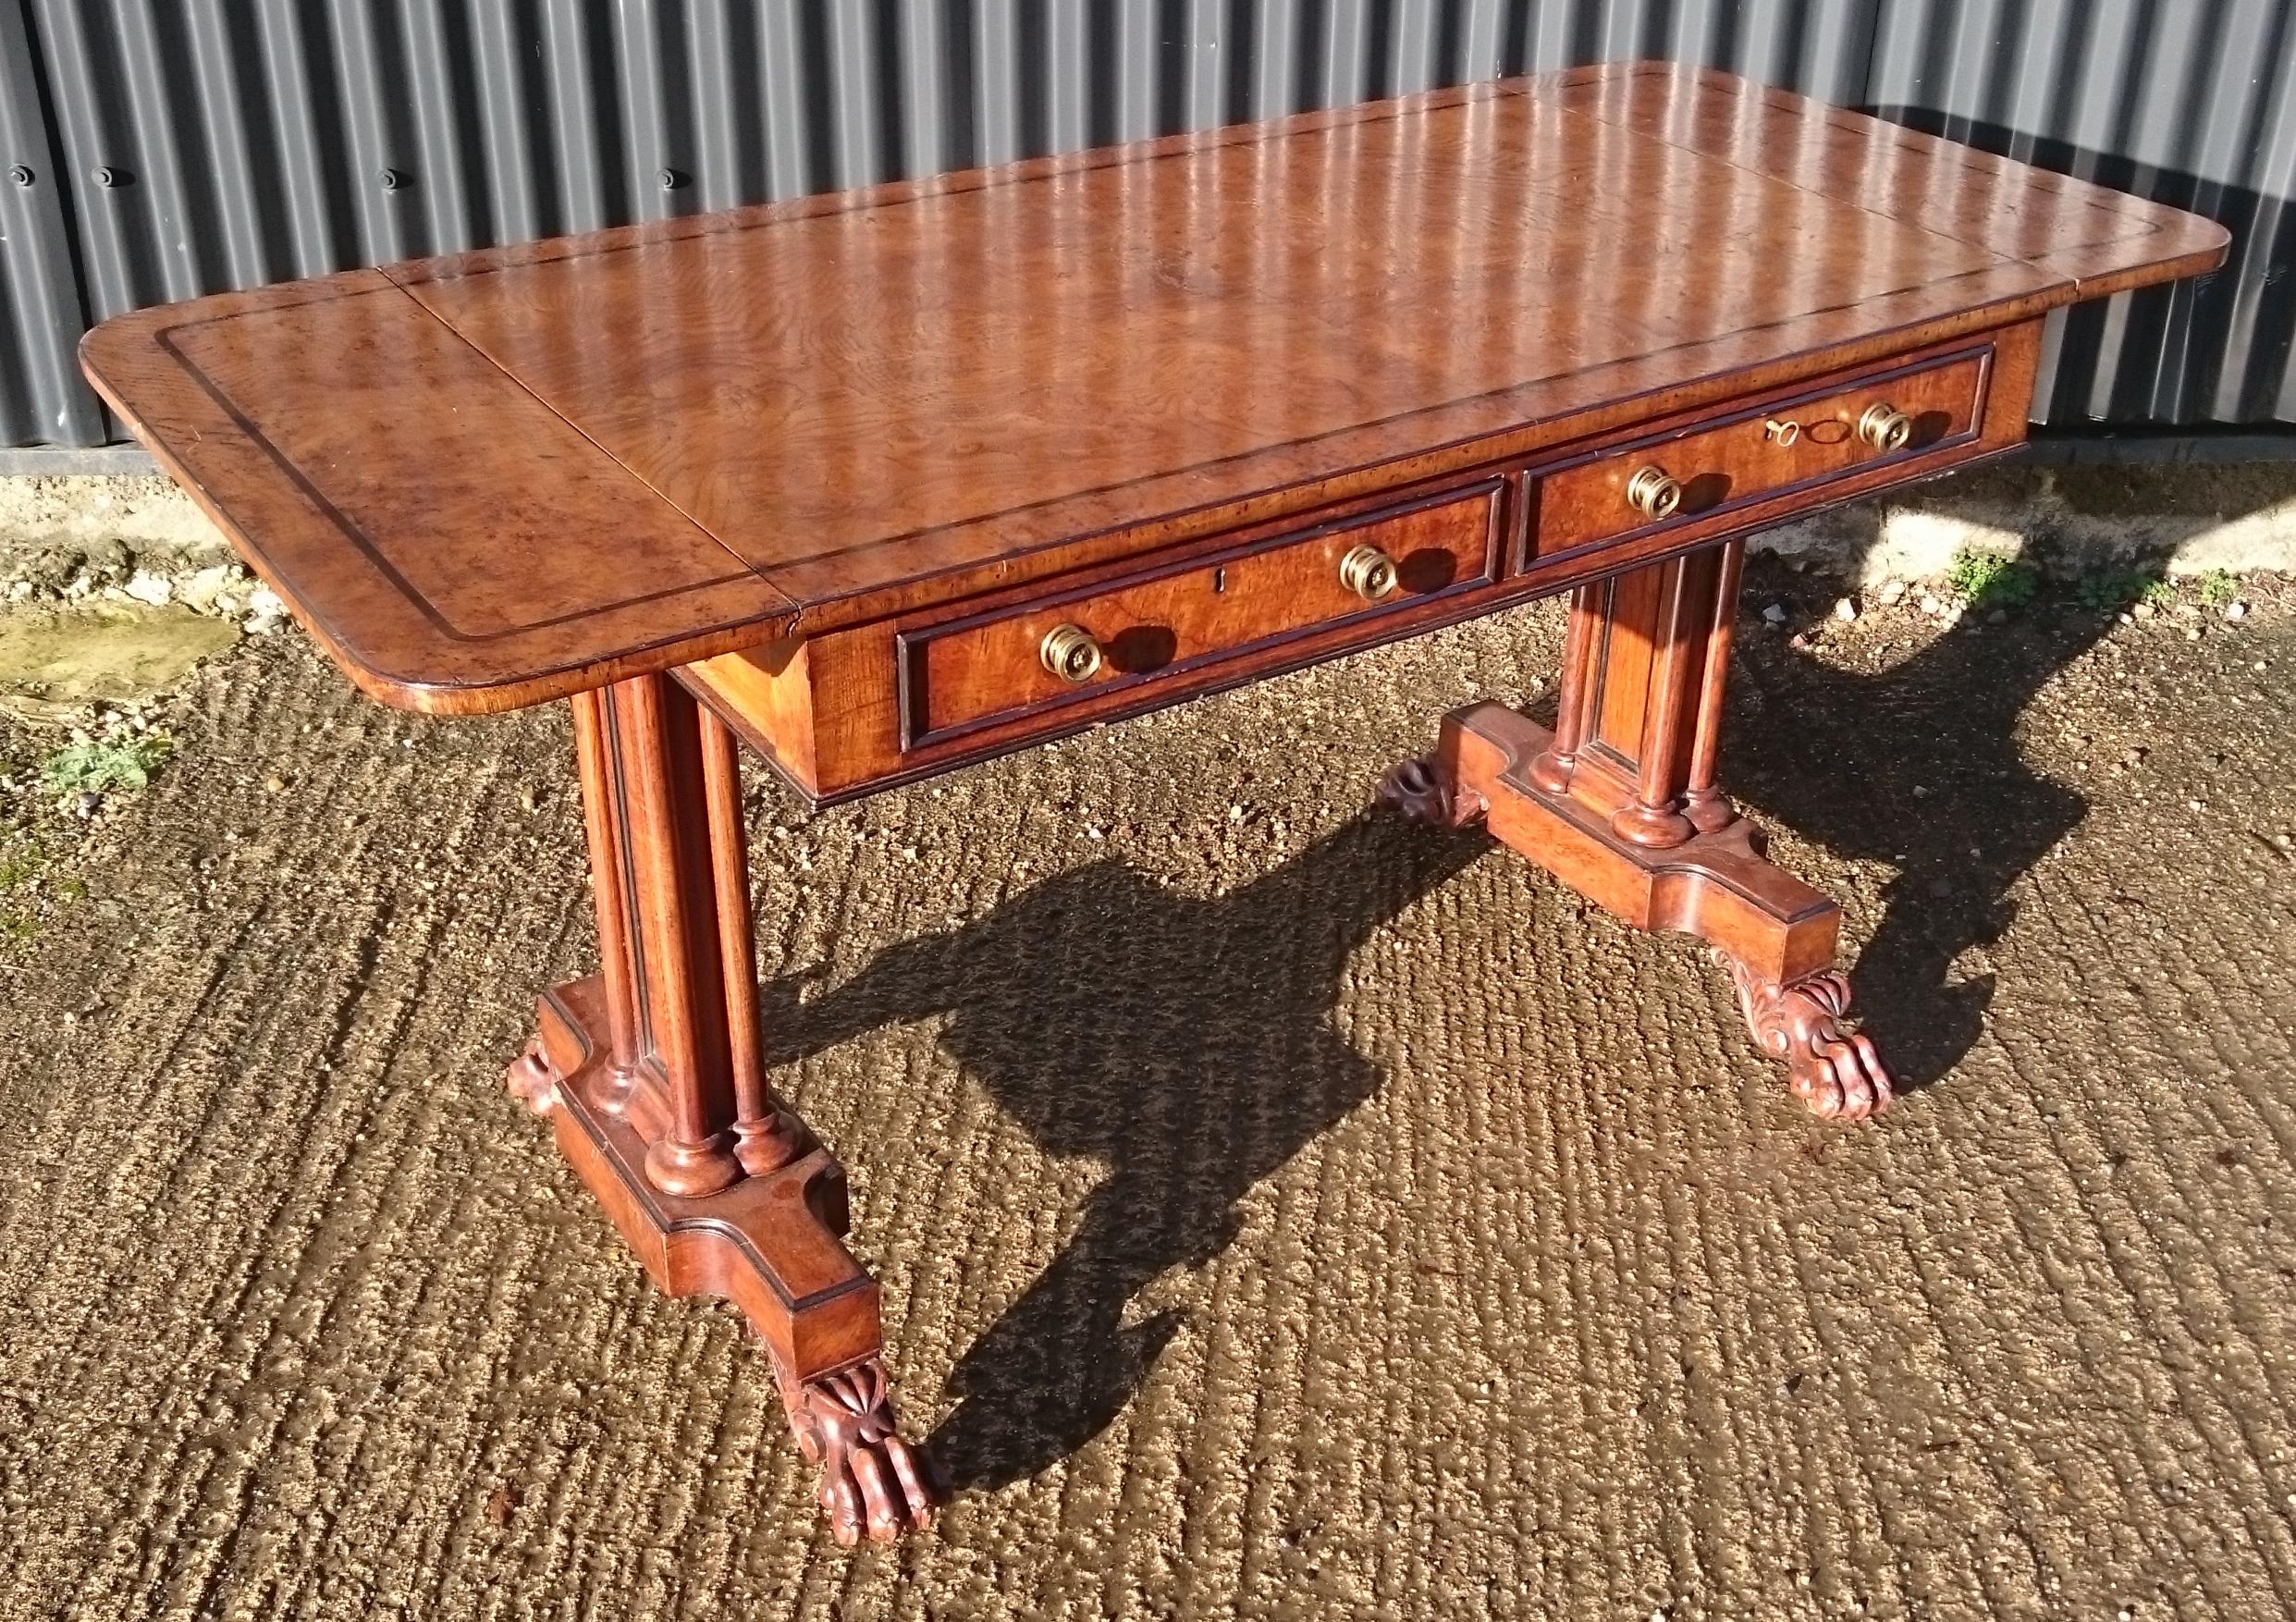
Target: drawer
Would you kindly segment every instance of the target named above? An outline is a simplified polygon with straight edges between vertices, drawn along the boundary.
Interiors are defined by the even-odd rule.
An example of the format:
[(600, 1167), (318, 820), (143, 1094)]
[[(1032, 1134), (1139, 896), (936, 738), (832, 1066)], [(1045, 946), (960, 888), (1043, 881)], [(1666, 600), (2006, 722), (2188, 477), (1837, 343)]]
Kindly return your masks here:
[(1642, 437), (1534, 472), (1529, 556), (1535, 561), (1647, 532), (1656, 533), (1753, 503), (1817, 489), (1832, 481), (1922, 457), (1977, 438), (1983, 419), (1993, 348), (1982, 345), (1847, 385), (1828, 384), (1667, 435)]
[(1495, 478), (1422, 500), (1243, 545), (902, 633), (896, 638), (902, 749), (911, 750), (1154, 682), (1196, 688), (1259, 661), (1280, 663), (1288, 644), (1335, 628), (1400, 615), (1433, 598), (1486, 585), (1496, 577), (1502, 482)]

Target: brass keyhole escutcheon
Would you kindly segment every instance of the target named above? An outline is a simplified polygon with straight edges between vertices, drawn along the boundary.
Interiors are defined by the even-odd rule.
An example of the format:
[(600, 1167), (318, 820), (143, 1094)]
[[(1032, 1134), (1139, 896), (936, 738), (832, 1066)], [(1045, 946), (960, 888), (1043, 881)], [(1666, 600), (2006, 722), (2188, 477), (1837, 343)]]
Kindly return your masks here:
[(1858, 431), (1861, 439), (1874, 449), (1886, 453), (1901, 450), (1910, 443), (1914, 426), (1913, 418), (1885, 402), (1877, 402), (1867, 409), (1859, 421)]
[(1653, 464), (1643, 467), (1631, 475), (1626, 488), (1627, 499), (1633, 508), (1650, 520), (1661, 521), (1672, 516), (1679, 507), (1683, 493), (1681, 485), (1659, 466)]
[(1791, 449), (1802, 436), (1802, 424), (1797, 421), (1772, 418), (1763, 424), (1764, 439), (1783, 449)]
[(1390, 594), (1397, 584), (1397, 571), (1392, 559), (1380, 548), (1368, 543), (1355, 546), (1341, 559), (1337, 569), (1343, 586), (1368, 601), (1376, 601)]
[(1076, 685), (1089, 681), (1100, 671), (1103, 664), (1103, 650), (1088, 631), (1072, 623), (1063, 622), (1047, 633), (1040, 645), (1040, 660), (1048, 670), (1062, 681)]

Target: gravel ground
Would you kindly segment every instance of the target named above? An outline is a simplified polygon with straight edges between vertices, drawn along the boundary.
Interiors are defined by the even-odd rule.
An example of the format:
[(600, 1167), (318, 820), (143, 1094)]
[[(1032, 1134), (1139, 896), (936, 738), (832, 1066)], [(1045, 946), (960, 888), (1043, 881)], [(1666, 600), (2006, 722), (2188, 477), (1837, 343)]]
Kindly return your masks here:
[[(1997, 624), (1946, 631), (1909, 602), (1834, 621), (1830, 589), (1767, 565), (1750, 587), (1728, 773), (1786, 863), (1845, 901), (1870, 1027), (1914, 1090), (1870, 1129), (1819, 1126), (1747, 1046), (1723, 979), (1688, 942), (1628, 932), (1489, 843), (1364, 817), (1378, 768), (1422, 745), (1441, 707), (1487, 694), (1535, 705), (1559, 638), (1551, 604), (1321, 668), (814, 818), (753, 780), (760, 936), (779, 1082), (853, 1168), (857, 1247), (887, 1283), (889, 1343), (908, 1413), (965, 1487), (935, 1530), (890, 1552), (839, 1553), (819, 1529), (762, 1365), (729, 1309), (658, 1298), (499, 1080), (538, 985), (582, 972), (593, 950), (562, 715), (435, 724), (366, 706), (295, 637), (251, 638), (166, 707), (178, 751), (149, 789), (70, 823), (26, 807), (0, 963), (0, 1617), (888, 1616), (2284, 1616), (2296, 1603), (2296, 593), (2261, 585), (2237, 625), (2190, 599), (2125, 621), (2049, 594)], [(0, 731), (18, 784), (40, 740)]]

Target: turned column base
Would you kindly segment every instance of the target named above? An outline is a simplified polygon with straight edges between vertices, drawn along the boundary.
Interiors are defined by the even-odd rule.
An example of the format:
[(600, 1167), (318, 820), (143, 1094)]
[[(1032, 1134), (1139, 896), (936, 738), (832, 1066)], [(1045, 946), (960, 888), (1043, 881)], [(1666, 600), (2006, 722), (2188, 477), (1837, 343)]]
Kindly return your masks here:
[(559, 1148), (659, 1287), (675, 1297), (703, 1293), (737, 1305), (765, 1345), (801, 1451), (823, 1469), (820, 1498), (840, 1543), (890, 1540), (926, 1523), (940, 1498), (928, 1461), (899, 1436), (881, 1354), (878, 1286), (842, 1244), (850, 1218), (844, 1171), (793, 1115), (780, 1112), (770, 1153), (782, 1159), (765, 1173), (740, 1173), (722, 1189), (691, 1197), (660, 1189), (645, 1167), (669, 1125), (660, 1101), (610, 1062), (603, 981), (595, 977), (555, 988), (539, 1001), (539, 1036), (508, 1070), (511, 1092), (551, 1121)]
[(1846, 1026), (1848, 980), (1834, 965), (1840, 924), (1836, 903), (1768, 861), (1762, 833), (1716, 797), (1701, 802), (1689, 826), (1707, 829), (1656, 849), (1622, 835), (1614, 826), (1615, 808), (1545, 788), (1533, 775), (1534, 762), (1552, 757), (1550, 730), (1503, 706), (1485, 702), (1446, 716), (1433, 757), (1398, 766), (1381, 785), (1381, 799), (1409, 816), (1453, 827), (1482, 819), (1493, 836), (1633, 926), (1699, 936), (1729, 965), (1750, 1033), (1764, 1054), (1786, 1063), (1793, 1090), (1816, 1112), (1830, 1119), (1860, 1120), (1889, 1103), (1893, 1087), (1870, 1039)]

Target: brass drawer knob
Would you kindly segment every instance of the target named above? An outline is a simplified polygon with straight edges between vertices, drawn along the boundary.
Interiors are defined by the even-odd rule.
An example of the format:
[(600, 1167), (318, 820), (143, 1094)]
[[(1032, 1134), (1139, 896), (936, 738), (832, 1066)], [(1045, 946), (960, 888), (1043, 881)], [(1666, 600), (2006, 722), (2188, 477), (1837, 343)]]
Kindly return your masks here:
[(1393, 559), (1377, 547), (1367, 543), (1356, 546), (1342, 558), (1338, 567), (1339, 578), (1345, 588), (1368, 601), (1376, 601), (1391, 593), (1397, 585), (1397, 571)]
[(1660, 521), (1671, 517), (1678, 509), (1683, 495), (1681, 484), (1655, 464), (1643, 466), (1629, 478), (1626, 490), (1627, 499), (1635, 510), (1652, 521)]
[(1091, 633), (1075, 624), (1063, 622), (1047, 633), (1040, 645), (1040, 659), (1047, 670), (1064, 682), (1077, 685), (1089, 681), (1100, 671), (1103, 662), (1102, 649)]
[(1877, 402), (1868, 408), (1860, 420), (1858, 429), (1860, 439), (1875, 449), (1885, 453), (1902, 450), (1910, 441), (1914, 426), (1913, 418), (1885, 402)]

